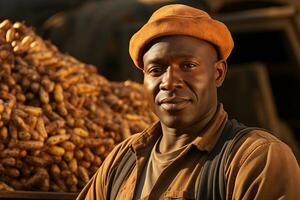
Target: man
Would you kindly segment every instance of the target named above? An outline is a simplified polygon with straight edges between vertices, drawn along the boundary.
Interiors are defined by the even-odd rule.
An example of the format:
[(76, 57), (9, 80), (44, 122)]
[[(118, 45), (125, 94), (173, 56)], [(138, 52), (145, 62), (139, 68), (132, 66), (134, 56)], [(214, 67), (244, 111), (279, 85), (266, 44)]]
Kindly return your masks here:
[(175, 4), (162, 7), (154, 13), (146, 24), (131, 38), (129, 51), (134, 63), (144, 74), (144, 87), (153, 110), (160, 120), (143, 132), (130, 137), (117, 146), (106, 159), (95, 175), (79, 195), (77, 199), (117, 199), (121, 200), (138, 199), (266, 199), (298, 199), (297, 191), (300, 187), (300, 171), (296, 159), (288, 146), (264, 130), (247, 128), (233, 120), (228, 120), (227, 115), (222, 106), (217, 100), (217, 88), (221, 86), (226, 74), (227, 66), (226, 61), (233, 47), (233, 42), (230, 32), (224, 24), (211, 18), (206, 12), (185, 5)]

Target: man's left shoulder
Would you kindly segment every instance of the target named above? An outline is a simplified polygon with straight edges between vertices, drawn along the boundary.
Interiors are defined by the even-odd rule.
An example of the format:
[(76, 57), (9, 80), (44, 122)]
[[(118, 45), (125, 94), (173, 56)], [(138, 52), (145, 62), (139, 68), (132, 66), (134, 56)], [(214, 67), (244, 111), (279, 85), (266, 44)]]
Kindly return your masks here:
[[(238, 162), (241, 166), (246, 160), (251, 158), (264, 160), (266, 159), (270, 159), (288, 156), (291, 157), (295, 157), (290, 147), (279, 139), (273, 135), (269, 132), (261, 129), (253, 129), (243, 136), (235, 145), (232, 151), (230, 160), (232, 159)], [(269, 155), (278, 155), (275, 157)]]
[(267, 131), (259, 129), (251, 129), (251, 131), (247, 132), (235, 145), (229, 156), (225, 169), (225, 172), (227, 183), (228, 199), (297, 199), (300, 182), (300, 170), (296, 159), (291, 149), (289, 146)]
[(252, 143), (254, 144), (252, 146), (260, 145), (264, 145), (274, 143), (286, 144), (283, 142), (275, 136), (270, 132), (266, 130), (258, 128), (256, 130), (255, 128), (251, 130), (242, 138), (243, 142)]

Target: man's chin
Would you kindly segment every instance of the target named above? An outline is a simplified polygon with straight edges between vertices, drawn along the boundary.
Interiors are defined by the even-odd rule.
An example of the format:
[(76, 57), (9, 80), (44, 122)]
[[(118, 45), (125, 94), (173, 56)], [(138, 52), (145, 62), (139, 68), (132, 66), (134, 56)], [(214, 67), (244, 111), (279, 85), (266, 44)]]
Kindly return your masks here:
[(169, 128), (179, 129), (185, 126), (183, 125), (185, 124), (181, 117), (175, 116), (171, 116), (173, 117), (164, 117), (159, 120), (163, 123), (163, 124)]

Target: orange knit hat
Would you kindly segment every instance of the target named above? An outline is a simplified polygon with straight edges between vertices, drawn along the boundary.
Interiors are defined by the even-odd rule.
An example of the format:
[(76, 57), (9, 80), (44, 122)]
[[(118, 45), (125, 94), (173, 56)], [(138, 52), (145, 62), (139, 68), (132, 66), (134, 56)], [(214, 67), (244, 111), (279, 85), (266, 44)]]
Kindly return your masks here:
[(231, 34), (226, 25), (219, 21), (213, 19), (204, 11), (189, 6), (178, 4), (173, 4), (171, 5), (164, 6), (154, 12), (146, 24), (132, 36), (129, 46), (129, 53), (134, 63), (138, 68), (143, 69), (142, 53), (145, 46), (152, 40), (162, 36), (179, 35), (183, 35), (195, 37), (209, 42), (215, 45), (218, 51), (220, 58), (226, 60), (232, 51), (234, 44)]

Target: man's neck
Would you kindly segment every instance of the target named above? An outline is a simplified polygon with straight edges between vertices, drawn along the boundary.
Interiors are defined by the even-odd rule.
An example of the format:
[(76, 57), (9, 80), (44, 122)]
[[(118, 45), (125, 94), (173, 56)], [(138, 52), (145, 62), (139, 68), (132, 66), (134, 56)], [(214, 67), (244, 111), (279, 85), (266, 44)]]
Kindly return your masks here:
[(159, 143), (159, 149), (160, 153), (165, 153), (174, 151), (185, 145), (189, 144), (191, 142), (200, 134), (201, 134), (201, 131), (205, 129), (208, 124), (214, 116), (216, 112), (217, 108), (211, 111), (211, 113), (207, 114), (209, 115), (202, 120), (192, 126), (185, 128), (171, 128), (166, 126), (165, 124), (161, 123), (162, 131), (162, 137)]

